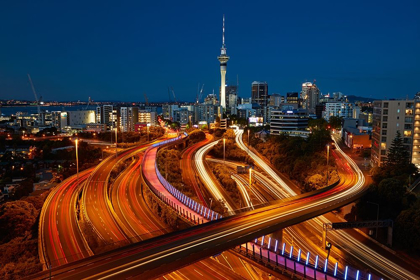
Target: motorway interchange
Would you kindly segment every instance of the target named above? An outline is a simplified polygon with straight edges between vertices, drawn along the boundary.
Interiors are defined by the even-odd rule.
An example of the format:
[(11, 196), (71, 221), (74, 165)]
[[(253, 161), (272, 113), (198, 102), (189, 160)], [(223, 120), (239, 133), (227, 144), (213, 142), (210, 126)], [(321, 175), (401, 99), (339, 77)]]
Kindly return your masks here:
[[(215, 279), (235, 279), (235, 273), (228, 269), (218, 269), (217, 261), (228, 252), (214, 259), (208, 257), (257, 237), (286, 228), (283, 239), (305, 251), (311, 251), (311, 256), (326, 253), (319, 250), (319, 246), (306, 236), (310, 231), (318, 235), (324, 223), (330, 223), (329, 216), (318, 216), (354, 200), (361, 194), (365, 187), (364, 175), (357, 166), (338, 146), (337, 153), (352, 168), (345, 170), (344, 179), (337, 187), (327, 192), (287, 203), (265, 206), (269, 201), (296, 196), (295, 192), (286, 179), (282, 178), (262, 159), (242, 142), (243, 130), (236, 130), (236, 144), (251, 156), (260, 171), (255, 171), (254, 179), (257, 183), (252, 187), (248, 184), (246, 176), (232, 174), (244, 201), (243, 206), (253, 211), (243, 213), (187, 229), (180, 233), (175, 232), (166, 235), (172, 230), (153, 216), (142, 197), (144, 184), (141, 170), (144, 153), (152, 150), (151, 143), (127, 150), (114, 157), (109, 157), (97, 167), (80, 173), (78, 179), (74, 176), (65, 181), (50, 194), (42, 211), (40, 226), (40, 258), (55, 277), (71, 279), (86, 278), (98, 279), (103, 278), (121, 279), (135, 276), (153, 278), (160, 276), (164, 279), (200, 279), (200, 275), (214, 275)], [(387, 279), (415, 279), (416, 275), (380, 255), (360, 241), (352, 234), (342, 231), (333, 231), (327, 236), (336, 246), (330, 258), (345, 260), (346, 256)], [(213, 199), (224, 200), (230, 213), (234, 213), (238, 206), (231, 203), (206, 167), (205, 154), (218, 142), (208, 138), (187, 151), (181, 165), (189, 167), (185, 175), (192, 184), (201, 204), (209, 207), (206, 196), (210, 195)], [(243, 276), (256, 280), (260, 274), (244, 261), (230, 254), (231, 262), (236, 262)], [(131, 162), (113, 183), (109, 186), (109, 175), (114, 166), (126, 160)], [(93, 254), (130, 245), (131, 246), (97, 256)], [(181, 270), (175, 270), (189, 264), (193, 264)], [(307, 219), (305, 223), (290, 227)], [(196, 179), (194, 169), (201, 179)], [(48, 275), (40, 273), (40, 279)], [(233, 166), (237, 163), (225, 162)], [(92, 244), (96, 245), (94, 253)]]

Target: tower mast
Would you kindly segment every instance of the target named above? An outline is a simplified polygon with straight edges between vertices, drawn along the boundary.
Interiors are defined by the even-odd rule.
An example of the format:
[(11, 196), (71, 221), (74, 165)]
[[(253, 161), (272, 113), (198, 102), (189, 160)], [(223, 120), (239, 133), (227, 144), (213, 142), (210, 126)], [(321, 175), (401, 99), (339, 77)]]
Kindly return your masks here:
[(226, 111), (226, 72), (227, 62), (229, 59), (229, 55), (228, 57), (226, 53), (225, 38), (225, 19), (224, 15), (223, 15), (222, 44), (221, 53), (219, 57), (218, 55), (218, 59), (220, 63), (221, 83), (220, 100), (220, 104), (222, 111)]

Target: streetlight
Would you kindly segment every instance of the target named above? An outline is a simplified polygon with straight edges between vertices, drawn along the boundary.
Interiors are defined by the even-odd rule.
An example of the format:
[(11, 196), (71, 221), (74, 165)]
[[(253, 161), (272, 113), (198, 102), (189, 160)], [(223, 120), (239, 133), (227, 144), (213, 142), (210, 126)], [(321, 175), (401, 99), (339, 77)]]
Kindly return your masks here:
[(248, 154), (249, 152), (250, 143), (249, 140), (250, 132), (249, 127), (247, 131), (248, 135)]
[(223, 159), (225, 165), (225, 140), (227, 139), (223, 138)]
[(379, 225), (378, 227), (379, 215), (379, 204), (377, 203), (367, 201), (367, 203), (372, 204), (377, 206), (377, 219), (376, 234), (376, 240), (378, 237), (378, 231)]
[(211, 198), (209, 198), (210, 202), (210, 205), (209, 209), (211, 210), (212, 203), (213, 199)]
[(249, 186), (251, 189), (252, 179), (252, 168), (249, 168)]
[(76, 156), (76, 160), (77, 176), (77, 185), (79, 188), (79, 169), (78, 154), (78, 139), (75, 140)]
[(328, 169), (329, 165), (329, 151), (330, 145), (328, 144), (326, 145), (327, 149), (327, 185), (328, 187), (329, 175)]
[(150, 123), (148, 123), (147, 126), (147, 141), (149, 141), (149, 131)]
[(116, 144), (115, 142), (116, 154), (116, 158), (118, 156), (118, 152), (117, 147), (118, 139), (117, 128), (116, 126), (115, 130)]

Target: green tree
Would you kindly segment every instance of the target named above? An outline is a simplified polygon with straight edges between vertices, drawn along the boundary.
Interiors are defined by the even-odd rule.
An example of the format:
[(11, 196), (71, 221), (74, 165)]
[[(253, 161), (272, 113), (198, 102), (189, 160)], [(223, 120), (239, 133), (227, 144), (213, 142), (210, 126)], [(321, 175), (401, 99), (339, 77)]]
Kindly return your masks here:
[(388, 151), (386, 160), (381, 168), (383, 170), (376, 172), (383, 176), (378, 176), (377, 180), (378, 179), (393, 177), (397, 178), (404, 182), (407, 182), (409, 176), (416, 175), (417, 169), (414, 164), (411, 163), (410, 158), (410, 153), (407, 148), (407, 146), (403, 144), (403, 139), (399, 131), (397, 131), (396, 136), (392, 142), (391, 146)]
[(337, 129), (341, 129), (342, 125), (343, 119), (342, 117), (332, 116), (329, 119), (329, 124), (330, 128)]
[(18, 201), (9, 202), (5, 203), (0, 206), (0, 241), (7, 242), (13, 238), (21, 236), (25, 236), (29, 232), (36, 221), (38, 214), (38, 212), (32, 204), (25, 201), (18, 200)]
[(412, 208), (401, 212), (397, 218), (395, 224), (395, 239), (399, 245), (404, 249), (408, 249), (410, 251), (415, 251), (420, 252), (420, 208)]
[(394, 168), (400, 166), (406, 167), (409, 163), (410, 157), (409, 151), (406, 148), (403, 143), (403, 140), (399, 131), (396, 131), (396, 136), (392, 142), (391, 146), (388, 151), (387, 156), (385, 163), (385, 167), (390, 168)]

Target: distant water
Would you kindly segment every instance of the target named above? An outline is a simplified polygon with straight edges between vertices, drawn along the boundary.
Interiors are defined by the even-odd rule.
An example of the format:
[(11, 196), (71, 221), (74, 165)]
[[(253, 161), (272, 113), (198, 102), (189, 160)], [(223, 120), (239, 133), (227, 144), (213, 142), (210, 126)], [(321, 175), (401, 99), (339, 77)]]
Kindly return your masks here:
[[(35, 106), (15, 106), (11, 107), (0, 107), (1, 114), (5, 116), (15, 115), (18, 112), (22, 112), (28, 114), (28, 115), (37, 113), (37, 107)], [(55, 111), (71, 111), (84, 110), (86, 109), (86, 105), (78, 105), (76, 106), (69, 106), (65, 107), (61, 106), (41, 106), (41, 110), (44, 111), (48, 112)], [(95, 110), (96, 106), (97, 105), (89, 105), (87, 109), (91, 110)]]
[[(15, 106), (11, 107), (0, 107), (0, 109), (1, 115), (8, 116), (12, 115), (16, 115), (17, 112), (22, 112), (27, 114), (28, 115), (37, 113), (37, 107), (35, 106)], [(87, 110), (85, 109), (91, 110), (95, 110), (97, 106), (95, 105), (89, 105), (87, 108), (86, 105), (79, 105), (75, 106), (41, 106), (41, 110), (44, 111), (48, 112), (55, 111), (68, 111)], [(157, 109), (157, 113), (160, 114), (162, 113), (162, 107), (158, 107)]]

